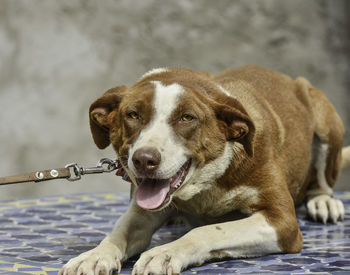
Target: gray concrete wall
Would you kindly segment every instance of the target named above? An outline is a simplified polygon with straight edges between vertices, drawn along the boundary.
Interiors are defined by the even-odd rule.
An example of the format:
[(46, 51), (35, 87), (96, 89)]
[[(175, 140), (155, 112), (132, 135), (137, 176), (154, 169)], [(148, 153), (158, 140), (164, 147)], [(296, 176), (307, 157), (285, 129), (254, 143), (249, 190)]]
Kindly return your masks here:
[[(336, 107), (348, 129), (350, 129), (349, 94), (350, 82), (349, 1), (343, 0), (298, 0), (290, 1), (272, 0), (230, 1), (195, 0), (159, 1), (154, 0), (80, 1), (0, 0), (0, 175), (7, 175), (60, 166), (73, 161), (92, 166), (100, 157), (114, 157), (111, 148), (101, 152), (94, 145), (89, 132), (87, 111), (90, 103), (104, 91), (110, 87), (122, 84), (131, 85), (138, 77), (151, 68), (163, 66), (184, 66), (199, 70), (213, 72), (245, 64), (257, 64), (287, 73), (294, 77), (301, 75), (306, 77), (316, 86), (324, 91)], [(87, 177), (79, 183), (67, 183), (63, 181), (0, 187), (0, 200), (73, 192), (118, 191), (127, 192), (129, 186), (112, 175)], [(341, 177), (338, 189), (349, 189), (349, 170)], [(345, 143), (350, 144), (349, 133)]]

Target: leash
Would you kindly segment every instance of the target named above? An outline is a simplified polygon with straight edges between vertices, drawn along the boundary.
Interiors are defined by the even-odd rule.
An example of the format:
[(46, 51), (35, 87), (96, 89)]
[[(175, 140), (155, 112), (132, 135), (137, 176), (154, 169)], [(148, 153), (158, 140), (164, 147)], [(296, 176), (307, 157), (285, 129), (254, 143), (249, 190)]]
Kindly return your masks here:
[(92, 174), (109, 173), (117, 169), (117, 175), (122, 176), (124, 180), (129, 180), (129, 179), (122, 166), (118, 160), (113, 160), (106, 158), (102, 158), (104, 159), (99, 160), (96, 166), (87, 168), (80, 166), (76, 163), (72, 163), (68, 164), (63, 168), (54, 169), (38, 171), (30, 173), (12, 176), (4, 177), (0, 177), (0, 185), (4, 185), (21, 183), (26, 182), (38, 182), (51, 180), (58, 179), (66, 179), (69, 181), (75, 181), (80, 180), (83, 175)]

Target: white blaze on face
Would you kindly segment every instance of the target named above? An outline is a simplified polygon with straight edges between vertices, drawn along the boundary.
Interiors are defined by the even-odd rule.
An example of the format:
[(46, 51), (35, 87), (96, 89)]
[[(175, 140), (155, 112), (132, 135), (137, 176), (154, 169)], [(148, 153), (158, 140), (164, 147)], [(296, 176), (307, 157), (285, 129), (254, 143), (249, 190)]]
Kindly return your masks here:
[(182, 86), (176, 83), (166, 86), (162, 85), (162, 83), (158, 81), (153, 81), (155, 88), (155, 92), (153, 104), (154, 112), (153, 117), (146, 128), (142, 130), (134, 145), (130, 148), (129, 155), (128, 165), (134, 174), (137, 174), (131, 159), (135, 151), (143, 147), (155, 147), (161, 153), (161, 163), (154, 176), (156, 178), (166, 179), (171, 177), (176, 174), (181, 167), (187, 160), (185, 147), (180, 143), (168, 121), (172, 113), (178, 105), (179, 99), (184, 90)]
[(153, 69), (149, 71), (142, 75), (141, 79), (151, 75), (154, 74), (163, 73), (168, 71), (168, 69), (166, 68), (156, 68), (154, 69)]

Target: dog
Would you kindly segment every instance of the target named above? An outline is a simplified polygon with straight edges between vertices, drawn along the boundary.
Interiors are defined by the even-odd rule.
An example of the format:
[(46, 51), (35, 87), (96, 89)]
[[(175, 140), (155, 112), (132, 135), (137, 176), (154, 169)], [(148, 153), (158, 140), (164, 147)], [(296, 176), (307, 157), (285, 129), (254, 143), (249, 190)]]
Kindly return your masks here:
[[(132, 184), (130, 205), (127, 211), (117, 222), (112, 232), (95, 248), (71, 260), (61, 269), (60, 274), (109, 274), (114, 270), (120, 271), (122, 262), (132, 256), (142, 253), (133, 269), (133, 274), (177, 274), (188, 267), (214, 259), (252, 257), (275, 253), (299, 253), (303, 246), (303, 238), (296, 219), (295, 206), (305, 203), (309, 216), (315, 221), (336, 223), (344, 219), (344, 208), (341, 201), (333, 198), (332, 189), (342, 167), (350, 163), (350, 147), (343, 148), (344, 127), (340, 118), (322, 91), (315, 88), (304, 78), (300, 77), (295, 80), (281, 73), (257, 66), (251, 65), (225, 71), (216, 75), (183, 68), (160, 68), (151, 70), (142, 76), (136, 84), (129, 88), (122, 86), (110, 89), (90, 106), (90, 125), (93, 138), (98, 148), (103, 149), (111, 144)], [(194, 229), (173, 242), (145, 251), (149, 244), (153, 233), (176, 214), (181, 214)]]

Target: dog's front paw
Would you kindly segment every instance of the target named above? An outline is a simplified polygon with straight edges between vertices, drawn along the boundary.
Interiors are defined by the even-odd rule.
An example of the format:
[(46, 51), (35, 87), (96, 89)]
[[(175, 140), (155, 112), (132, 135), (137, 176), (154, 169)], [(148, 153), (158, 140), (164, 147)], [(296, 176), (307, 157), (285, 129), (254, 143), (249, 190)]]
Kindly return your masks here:
[(152, 249), (141, 254), (140, 259), (136, 263), (133, 269), (132, 275), (141, 274), (178, 274), (190, 264), (192, 263), (192, 259), (193, 255), (189, 255), (188, 250), (189, 246), (184, 245), (182, 250), (178, 245), (174, 245), (174, 243), (169, 243)]
[(74, 274), (83, 275), (97, 275), (112, 274), (113, 270), (118, 270), (119, 274), (121, 269), (121, 264), (120, 260), (122, 256), (119, 249), (114, 245), (110, 243), (105, 243), (99, 246), (76, 257), (72, 259), (66, 264), (61, 269), (58, 274), (61, 275), (76, 275)]
[(310, 217), (315, 221), (319, 220), (326, 224), (327, 220), (331, 220), (333, 223), (337, 223), (338, 220), (344, 220), (344, 207), (342, 202), (331, 197), (327, 195), (318, 195), (308, 201), (306, 205), (307, 211)]

